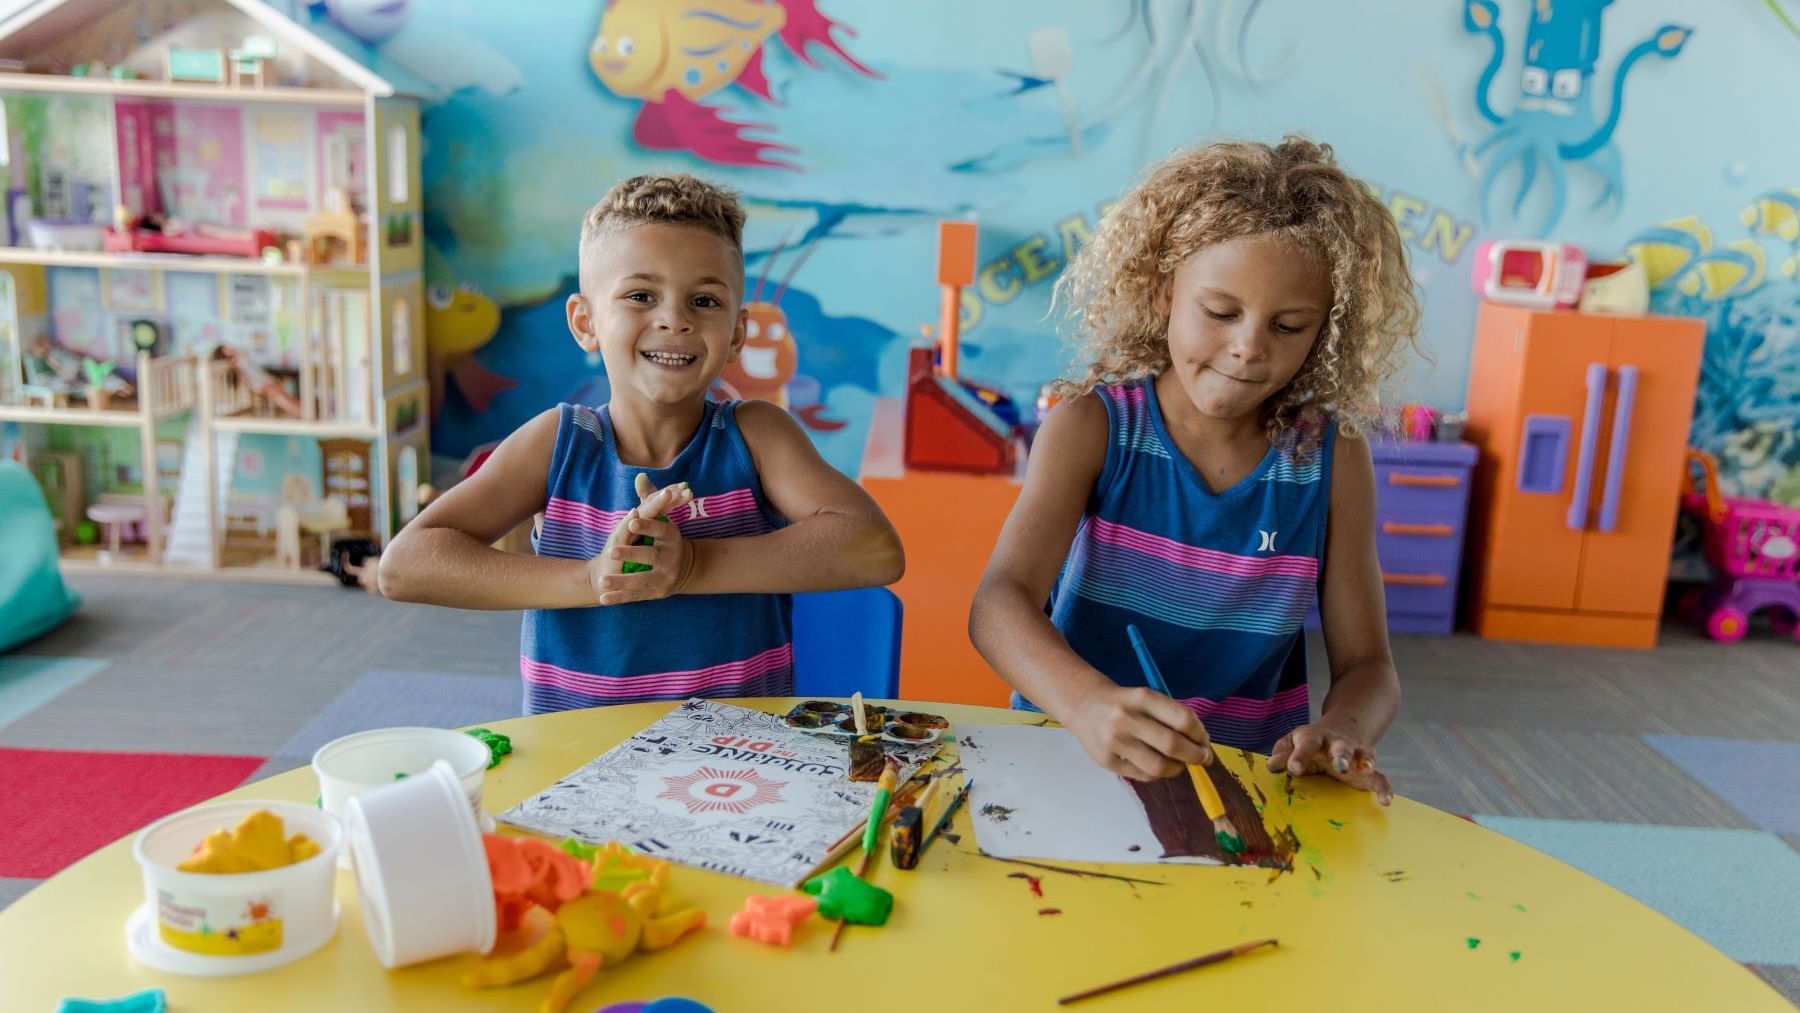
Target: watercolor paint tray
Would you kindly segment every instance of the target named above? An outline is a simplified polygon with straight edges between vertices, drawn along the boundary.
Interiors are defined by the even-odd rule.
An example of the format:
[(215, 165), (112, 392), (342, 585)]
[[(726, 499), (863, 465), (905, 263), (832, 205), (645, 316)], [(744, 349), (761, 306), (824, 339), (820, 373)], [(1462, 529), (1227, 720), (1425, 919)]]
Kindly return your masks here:
[[(913, 711), (904, 711), (864, 703), (864, 716), (871, 735), (878, 735), (883, 741), (904, 745), (915, 745), (939, 741), (949, 728), (949, 720), (939, 715)], [(783, 724), (796, 730), (851, 739), (857, 736), (853, 712), (850, 704), (827, 701), (811, 700), (796, 705), (780, 718)]]

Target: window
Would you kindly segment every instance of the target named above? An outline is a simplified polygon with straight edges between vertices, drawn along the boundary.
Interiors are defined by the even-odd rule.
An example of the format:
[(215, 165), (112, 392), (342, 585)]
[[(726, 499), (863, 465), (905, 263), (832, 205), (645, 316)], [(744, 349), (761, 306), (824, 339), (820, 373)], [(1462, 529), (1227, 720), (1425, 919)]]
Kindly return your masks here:
[(402, 296), (394, 300), (391, 317), (391, 352), (395, 377), (405, 377), (413, 372), (414, 362), (412, 330), (410, 307), (408, 301)]
[(387, 149), (387, 178), (389, 203), (393, 205), (406, 204), (410, 198), (410, 169), (407, 132), (404, 124), (396, 124), (389, 127)]

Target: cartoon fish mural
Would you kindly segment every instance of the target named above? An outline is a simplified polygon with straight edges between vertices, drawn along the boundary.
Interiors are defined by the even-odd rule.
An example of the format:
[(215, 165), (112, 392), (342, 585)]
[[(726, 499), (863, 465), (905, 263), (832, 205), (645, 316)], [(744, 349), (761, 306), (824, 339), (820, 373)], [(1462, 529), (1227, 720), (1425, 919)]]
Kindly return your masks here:
[(1711, 230), (1696, 216), (1688, 216), (1660, 223), (1634, 237), (1625, 247), (1626, 255), (1643, 266), (1651, 289), (1659, 288), (1685, 271), (1694, 260), (1710, 251), (1712, 243)]
[(426, 311), (428, 367), (432, 416), (435, 423), (445, 396), (447, 379), (453, 377), (459, 390), (477, 413), (485, 412), (497, 395), (518, 386), (516, 380), (490, 372), (473, 354), (488, 343), (499, 330), (500, 308), (468, 283), (454, 290), (440, 283), (428, 289)]
[(726, 397), (767, 400), (794, 414), (807, 429), (831, 433), (844, 428), (848, 423), (822, 417), (825, 405), (816, 403), (796, 407), (792, 402), (790, 387), (798, 372), (799, 349), (780, 303), (792, 279), (816, 247), (811, 244), (795, 259), (767, 302), (761, 300), (768, 274), (785, 245), (785, 241), (772, 250), (765, 262), (763, 273), (757, 278), (745, 307), (747, 312), (746, 339), (736, 358), (724, 368), (717, 383)]
[(617, 96), (642, 100), (632, 137), (645, 148), (687, 152), (713, 164), (798, 169), (796, 165), (771, 157), (776, 154), (797, 154), (797, 149), (774, 142), (747, 138), (745, 132), (771, 130), (767, 125), (730, 121), (701, 100), (734, 83), (767, 102), (774, 99), (762, 63), (764, 46), (770, 35), (778, 35), (786, 47), (807, 67), (817, 66), (806, 50), (814, 44), (823, 46), (865, 77), (882, 76), (853, 58), (831, 36), (835, 30), (855, 33), (817, 11), (816, 0), (608, 0), (589, 52), (590, 65), (602, 84)]
[(1740, 223), (1758, 233), (1775, 235), (1782, 240), (1792, 243), (1800, 240), (1800, 188), (1789, 188), (1762, 194), (1740, 212)]
[(1675, 287), (1684, 294), (1715, 302), (1727, 296), (1750, 291), (1762, 283), (1765, 272), (1765, 255), (1761, 246), (1752, 240), (1739, 240), (1698, 258), (1689, 270), (1678, 277)]

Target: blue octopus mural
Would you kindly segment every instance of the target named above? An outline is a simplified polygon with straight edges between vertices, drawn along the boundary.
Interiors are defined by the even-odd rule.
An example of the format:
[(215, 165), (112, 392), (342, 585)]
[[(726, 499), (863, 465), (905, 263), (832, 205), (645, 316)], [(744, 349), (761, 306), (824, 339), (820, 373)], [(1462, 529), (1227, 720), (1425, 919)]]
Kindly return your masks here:
[(1620, 156), (1611, 140), (1622, 114), (1625, 80), (1634, 65), (1650, 54), (1669, 59), (1679, 54), (1694, 30), (1677, 24), (1663, 24), (1625, 55), (1614, 72), (1609, 110), (1603, 123), (1595, 124), (1592, 85), (1600, 43), (1602, 13), (1614, 0), (1533, 0), (1530, 24), (1527, 31), (1519, 97), (1511, 116), (1501, 116), (1490, 100), (1490, 89), (1505, 59), (1506, 41), (1499, 27), (1499, 7), (1495, 0), (1464, 0), (1464, 26), (1469, 32), (1488, 36), (1493, 52), (1476, 85), (1475, 100), (1480, 115), (1495, 127), (1489, 135), (1464, 154), (1476, 164), (1487, 159), (1480, 171), (1482, 213), (1487, 216), (1490, 194), (1502, 173), (1516, 163), (1521, 174), (1511, 213), (1517, 218), (1543, 167), (1551, 185), (1550, 208), (1535, 234), (1544, 236), (1559, 222), (1567, 200), (1566, 165), (1577, 162), (1599, 176), (1603, 185), (1593, 208), (1622, 200), (1623, 183)]

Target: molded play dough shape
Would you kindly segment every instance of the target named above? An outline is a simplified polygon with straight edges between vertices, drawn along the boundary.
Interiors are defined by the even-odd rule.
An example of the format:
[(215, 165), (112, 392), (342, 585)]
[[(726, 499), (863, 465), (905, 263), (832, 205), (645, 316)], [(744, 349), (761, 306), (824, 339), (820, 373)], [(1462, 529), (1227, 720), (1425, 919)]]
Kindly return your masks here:
[(791, 943), (794, 930), (817, 910), (819, 904), (812, 898), (787, 895), (773, 897), (758, 895), (746, 897), (744, 908), (731, 917), (728, 928), (732, 934), (787, 948)]
[(828, 919), (841, 919), (858, 924), (877, 926), (885, 925), (894, 904), (892, 894), (857, 877), (848, 867), (840, 866), (827, 873), (807, 881), (803, 887), (805, 892), (818, 898), (818, 914)]

